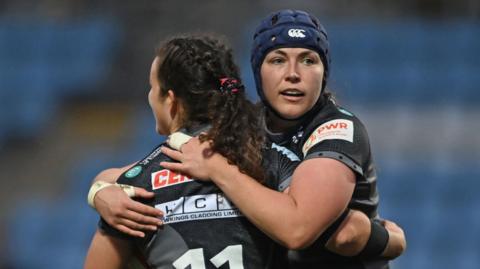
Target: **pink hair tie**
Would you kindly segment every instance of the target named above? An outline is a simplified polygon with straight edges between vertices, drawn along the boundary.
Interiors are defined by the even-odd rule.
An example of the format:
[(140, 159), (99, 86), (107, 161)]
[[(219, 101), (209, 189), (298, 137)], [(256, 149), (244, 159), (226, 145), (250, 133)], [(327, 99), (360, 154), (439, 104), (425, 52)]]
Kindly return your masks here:
[(235, 94), (244, 89), (244, 87), (237, 79), (228, 77), (226, 77), (220, 79), (220, 91), (223, 93), (230, 93)]

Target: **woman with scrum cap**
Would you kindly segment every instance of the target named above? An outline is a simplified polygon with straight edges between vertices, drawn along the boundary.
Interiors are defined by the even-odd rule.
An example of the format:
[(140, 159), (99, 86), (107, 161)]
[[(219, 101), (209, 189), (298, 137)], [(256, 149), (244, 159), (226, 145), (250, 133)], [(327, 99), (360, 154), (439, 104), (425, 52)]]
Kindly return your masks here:
[[(301, 160), (290, 181), (279, 184), (287, 189), (282, 193), (276, 192), (262, 186), (230, 164), (218, 153), (206, 158), (201, 153), (210, 147), (207, 142), (202, 144), (195, 138), (182, 146), (182, 152), (175, 152), (164, 147), (163, 152), (181, 162), (164, 164), (171, 169), (209, 179), (216, 183), (252, 222), (270, 236), (293, 251), (289, 254), (292, 268), (318, 268), (322, 266), (329, 268), (388, 268), (388, 262), (381, 257), (396, 257), (402, 253), (406, 245), (403, 231), (392, 222), (384, 221), (385, 227), (381, 223), (377, 210), (379, 200), (376, 185), (376, 175), (366, 128), (355, 115), (336, 104), (334, 98), (326, 89), (330, 71), (330, 58), (328, 36), (318, 19), (306, 12), (294, 10), (283, 10), (267, 16), (256, 29), (252, 50), (251, 61), (258, 93), (264, 105), (264, 122), (268, 138), (277, 146), (289, 151)], [(347, 208), (360, 210), (372, 220), (368, 233), (372, 235), (365, 245), (352, 247), (353, 257), (347, 257), (332, 253), (324, 247), (325, 238), (321, 236), (334, 221), (345, 216)], [(361, 235), (366, 233), (358, 230), (351, 232)], [(191, 169), (202, 165), (202, 171)], [(342, 242), (354, 242), (349, 239)], [(352, 229), (364, 227), (360, 225)]]

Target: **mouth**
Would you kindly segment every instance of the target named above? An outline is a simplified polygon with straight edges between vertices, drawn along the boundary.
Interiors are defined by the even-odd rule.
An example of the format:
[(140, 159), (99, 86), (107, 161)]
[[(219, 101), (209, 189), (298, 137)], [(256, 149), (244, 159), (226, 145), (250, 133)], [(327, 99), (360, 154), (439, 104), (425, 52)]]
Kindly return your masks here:
[(280, 92), (280, 94), (284, 96), (291, 97), (301, 97), (305, 95), (306, 94), (297, 89), (287, 89)]

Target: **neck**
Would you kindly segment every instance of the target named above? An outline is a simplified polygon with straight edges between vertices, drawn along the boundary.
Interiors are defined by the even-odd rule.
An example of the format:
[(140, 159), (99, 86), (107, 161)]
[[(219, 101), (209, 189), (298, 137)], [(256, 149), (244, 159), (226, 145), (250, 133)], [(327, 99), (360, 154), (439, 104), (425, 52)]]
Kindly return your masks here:
[(298, 125), (299, 121), (293, 120), (286, 120), (279, 117), (274, 113), (268, 109), (266, 111), (266, 124), (268, 129), (273, 132), (277, 133), (281, 133), (285, 132), (289, 130), (295, 126)]
[(181, 128), (182, 128), (182, 125), (174, 121), (174, 123), (173, 121), (169, 129), (170, 133), (171, 134), (177, 131)]

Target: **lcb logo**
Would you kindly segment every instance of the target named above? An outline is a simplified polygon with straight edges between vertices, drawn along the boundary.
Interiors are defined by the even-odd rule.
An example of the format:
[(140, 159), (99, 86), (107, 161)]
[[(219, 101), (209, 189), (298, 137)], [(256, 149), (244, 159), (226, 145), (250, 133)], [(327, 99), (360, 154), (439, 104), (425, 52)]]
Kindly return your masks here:
[(291, 29), (288, 31), (288, 35), (291, 37), (300, 38), (304, 38), (306, 37), (304, 33), (305, 33), (305, 30), (301, 29)]

